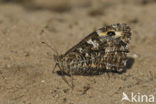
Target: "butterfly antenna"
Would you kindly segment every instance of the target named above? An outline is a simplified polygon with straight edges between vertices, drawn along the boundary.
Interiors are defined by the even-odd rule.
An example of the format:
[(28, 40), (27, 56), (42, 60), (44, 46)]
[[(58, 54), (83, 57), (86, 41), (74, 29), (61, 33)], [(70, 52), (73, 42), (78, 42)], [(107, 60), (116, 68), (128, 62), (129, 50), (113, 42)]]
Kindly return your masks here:
[[(55, 52), (58, 57), (58, 53), (56, 49), (52, 47), (48, 44), (44, 42), (41, 42), (41, 43), (46, 45), (47, 46), (53, 51)], [(55, 70), (57, 65), (56, 63), (52, 71), (53, 74)]]
[(44, 42), (41, 42), (41, 43), (46, 45), (48, 47), (54, 52), (55, 52), (58, 57), (58, 53), (56, 49), (52, 47), (48, 44)]

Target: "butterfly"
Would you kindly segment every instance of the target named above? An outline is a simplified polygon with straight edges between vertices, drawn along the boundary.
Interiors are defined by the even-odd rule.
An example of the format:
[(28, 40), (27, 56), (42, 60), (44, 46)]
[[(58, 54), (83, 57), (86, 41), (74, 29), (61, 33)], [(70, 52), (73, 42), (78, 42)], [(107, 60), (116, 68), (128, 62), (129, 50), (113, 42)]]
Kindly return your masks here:
[(55, 67), (53, 71), (55, 70), (56, 66), (58, 66), (60, 71), (60, 72), (65, 73), (72, 76), (73, 75), (95, 75), (100, 74), (104, 72), (110, 71), (121, 72), (123, 71), (125, 66), (126, 66), (127, 56), (128, 51), (129, 53), (129, 44), (131, 37), (131, 31), (130, 27), (126, 24), (122, 23), (116, 23), (118, 24), (114, 24), (107, 26), (103, 27), (91, 33), (83, 39), (77, 44), (63, 54), (59, 55), (58, 53), (54, 55), (54, 59), (56, 63)]

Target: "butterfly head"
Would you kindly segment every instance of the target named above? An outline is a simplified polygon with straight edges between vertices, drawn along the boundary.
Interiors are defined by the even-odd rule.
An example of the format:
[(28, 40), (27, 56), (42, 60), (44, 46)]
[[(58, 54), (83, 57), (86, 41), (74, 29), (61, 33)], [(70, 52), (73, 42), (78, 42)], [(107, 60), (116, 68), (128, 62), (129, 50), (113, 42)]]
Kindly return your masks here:
[(53, 55), (54, 61), (55, 61), (58, 66), (60, 62), (61, 62), (62, 56), (63, 55), (54, 55), (56, 54)]

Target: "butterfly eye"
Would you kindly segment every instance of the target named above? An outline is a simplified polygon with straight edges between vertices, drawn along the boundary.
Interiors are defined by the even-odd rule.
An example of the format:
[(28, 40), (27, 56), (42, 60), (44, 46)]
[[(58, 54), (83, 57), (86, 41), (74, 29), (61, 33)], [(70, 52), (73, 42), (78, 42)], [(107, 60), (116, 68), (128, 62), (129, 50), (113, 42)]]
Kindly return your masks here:
[(115, 34), (115, 32), (114, 31), (111, 31), (107, 32), (107, 35), (110, 36), (114, 36)]

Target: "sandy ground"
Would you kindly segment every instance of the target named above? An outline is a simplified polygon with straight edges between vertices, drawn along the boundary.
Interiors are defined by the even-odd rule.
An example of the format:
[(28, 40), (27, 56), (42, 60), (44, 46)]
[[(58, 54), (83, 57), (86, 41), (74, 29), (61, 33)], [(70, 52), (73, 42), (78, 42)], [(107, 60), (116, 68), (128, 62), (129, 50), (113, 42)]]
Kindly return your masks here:
[[(46, 0), (0, 0), (0, 104), (123, 104), (135, 104), (134, 102), (121, 101), (123, 92), (125, 92), (129, 97), (132, 92), (139, 95), (138, 93), (143, 94), (156, 96), (156, 22), (156, 0), (110, 0), (109, 2), (106, 0)], [(41, 43), (43, 41), (48, 43), (57, 49), (60, 54), (65, 52), (94, 30), (107, 25), (113, 24), (114, 23), (126, 23), (130, 25), (132, 29), (132, 39), (130, 45), (130, 53), (137, 56), (131, 60), (130, 63), (131, 64), (126, 72), (121, 74), (113, 73), (109, 73), (97, 76), (74, 76), (74, 83), (75, 87), (73, 91), (62, 79), (61, 76), (56, 73), (51, 73), (55, 63), (53, 57), (54, 52)], [(69, 82), (71, 82), (71, 77), (66, 77)], [(156, 104), (156, 97), (155, 99), (155, 103), (149, 103), (152, 104)], [(145, 102), (136, 104), (145, 104)]]

